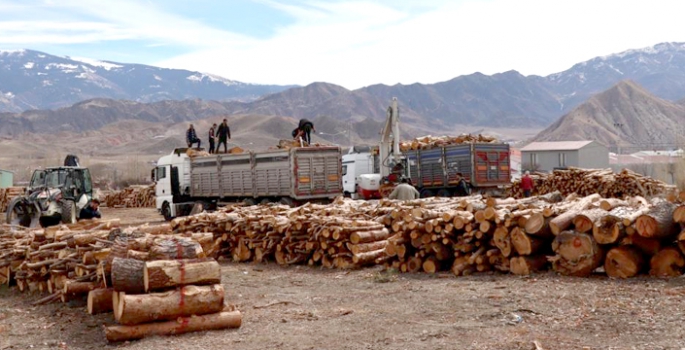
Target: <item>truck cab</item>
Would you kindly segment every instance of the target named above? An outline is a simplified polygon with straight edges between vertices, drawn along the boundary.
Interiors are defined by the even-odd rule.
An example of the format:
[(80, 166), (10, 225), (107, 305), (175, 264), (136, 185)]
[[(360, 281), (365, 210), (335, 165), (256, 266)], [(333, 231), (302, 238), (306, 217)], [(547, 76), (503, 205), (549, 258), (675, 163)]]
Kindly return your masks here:
[(356, 199), (359, 195), (359, 186), (361, 179), (360, 175), (374, 173), (378, 171), (375, 167), (376, 163), (375, 158), (378, 158), (372, 152), (371, 147), (365, 146), (356, 146), (351, 148), (348, 153), (342, 156), (342, 174), (344, 195)]
[(182, 201), (183, 197), (189, 197), (190, 193), (190, 159), (186, 153), (189, 148), (175, 148), (171, 154), (162, 157), (158, 160), (157, 165), (152, 171), (152, 180), (155, 182), (156, 208), (167, 220), (177, 216), (177, 208), (173, 203)]

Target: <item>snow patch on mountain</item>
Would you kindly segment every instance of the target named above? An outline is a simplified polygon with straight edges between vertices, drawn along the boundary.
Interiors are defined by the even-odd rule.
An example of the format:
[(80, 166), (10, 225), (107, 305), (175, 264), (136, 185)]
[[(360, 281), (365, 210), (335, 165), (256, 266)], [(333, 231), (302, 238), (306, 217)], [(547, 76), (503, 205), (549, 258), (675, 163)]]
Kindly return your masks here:
[(79, 57), (66, 57), (69, 59), (76, 61), (82, 62), (95, 67), (99, 67), (109, 71), (110, 70), (118, 68), (123, 68), (124, 66), (109, 62), (96, 60), (94, 59)]
[(60, 69), (65, 73), (74, 73), (80, 71), (78, 70), (79, 66), (75, 64), (68, 64), (54, 63), (50, 63), (45, 66), (46, 71), (47, 70), (56, 69)]
[(35, 65), (35, 63), (33, 62), (28, 62), (24, 64), (24, 68), (27, 69), (32, 69)]

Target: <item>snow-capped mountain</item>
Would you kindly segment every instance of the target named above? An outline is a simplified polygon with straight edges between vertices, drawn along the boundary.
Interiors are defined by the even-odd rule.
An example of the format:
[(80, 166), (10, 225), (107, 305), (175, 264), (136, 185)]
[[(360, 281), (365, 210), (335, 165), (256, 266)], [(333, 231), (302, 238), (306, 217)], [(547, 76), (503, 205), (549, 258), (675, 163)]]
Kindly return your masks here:
[(546, 77), (554, 91), (564, 103), (564, 110), (568, 111), (579, 104), (585, 101), (591, 96), (606, 90), (623, 80), (632, 80), (658, 97), (673, 101), (685, 98), (685, 43), (661, 43), (650, 47), (639, 49), (633, 49), (618, 53), (594, 58), (577, 64), (565, 71)]
[(30, 109), (48, 109), (68, 106), (80, 101), (97, 97), (147, 102), (201, 98), (220, 101), (233, 100), (249, 101), (266, 94), (282, 91), (290, 86), (260, 85), (239, 82), (208, 74), (183, 70), (161, 68), (138, 64), (128, 64), (80, 58), (54, 56), (46, 53), (30, 50), (15, 50), (11, 51), (0, 51), (0, 112), (17, 112)]

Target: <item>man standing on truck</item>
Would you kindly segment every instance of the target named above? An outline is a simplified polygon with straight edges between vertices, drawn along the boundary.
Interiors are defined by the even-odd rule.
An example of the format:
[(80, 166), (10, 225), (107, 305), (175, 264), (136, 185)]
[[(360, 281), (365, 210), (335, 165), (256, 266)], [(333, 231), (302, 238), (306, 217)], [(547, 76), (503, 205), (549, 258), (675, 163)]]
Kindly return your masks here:
[(316, 132), (316, 131), (312, 122), (307, 119), (301, 119), (299, 122), (298, 129), (300, 130), (304, 140), (309, 145), (311, 145), (311, 132)]
[(227, 124), (227, 119), (223, 119), (223, 120), (222, 124), (218, 127), (218, 132), (217, 130), (219, 140), (216, 148), (216, 152), (218, 153), (221, 145), (223, 142), (224, 146), (224, 153), (227, 153), (227, 140), (231, 138), (230, 129), (228, 125)]
[(210, 148), (209, 146), (209, 153), (211, 154), (215, 153), (215, 141), (216, 129), (217, 125), (218, 124), (214, 123), (211, 128), (210, 127), (208, 134)]
[(200, 148), (201, 146), (201, 140), (198, 138), (195, 130), (193, 124), (190, 124), (189, 129), (187, 130), (186, 137), (188, 146), (190, 149), (195, 142), (199, 145), (196, 147)]
[(521, 187), (524, 193), (524, 197), (526, 197), (526, 198), (531, 196), (534, 185), (532, 178), (530, 176), (530, 172), (526, 171), (524, 175), (521, 179)]
[(420, 198), (419, 192), (411, 185), (406, 177), (401, 177), (401, 182), (393, 191), (388, 198), (390, 199), (407, 200), (411, 200)]

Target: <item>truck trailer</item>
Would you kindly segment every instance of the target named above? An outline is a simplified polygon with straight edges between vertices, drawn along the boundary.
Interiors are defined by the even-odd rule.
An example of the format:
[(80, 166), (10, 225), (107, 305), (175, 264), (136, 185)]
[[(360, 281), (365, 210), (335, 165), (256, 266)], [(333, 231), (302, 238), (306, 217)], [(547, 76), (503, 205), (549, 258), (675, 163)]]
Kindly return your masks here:
[(188, 157), (186, 148), (177, 148), (169, 155), (164, 156), (159, 159), (152, 175), (156, 183), (156, 207), (167, 221), (175, 217), (188, 215), (198, 203), (205, 208), (213, 209), (225, 203), (243, 202), (249, 205), (261, 203), (277, 202), (291, 206), (306, 202), (329, 202), (343, 193), (342, 184), (341, 149), (337, 147), (297, 147), (292, 149), (232, 154), (214, 154), (206, 156)]

